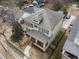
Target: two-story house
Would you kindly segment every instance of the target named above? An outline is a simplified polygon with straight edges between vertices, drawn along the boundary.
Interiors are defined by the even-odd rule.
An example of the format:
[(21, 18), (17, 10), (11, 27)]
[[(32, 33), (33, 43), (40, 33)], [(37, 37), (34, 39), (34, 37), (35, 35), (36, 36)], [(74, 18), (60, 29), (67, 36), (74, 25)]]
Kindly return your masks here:
[[(30, 10), (26, 9), (27, 14), (26, 12), (20, 19), (20, 21), (23, 20), (24, 20), (24, 21), (27, 25), (26, 33), (27, 32), (26, 34), (29, 36), (33, 43), (35, 45), (44, 51), (46, 50), (54, 39), (58, 33), (62, 26), (63, 20), (63, 14), (58, 12), (57, 12), (47, 9), (46, 10), (44, 9), (36, 8), (38, 9), (34, 8), (36, 9), (32, 9)], [(32, 6), (31, 6), (32, 8), (34, 7)]]

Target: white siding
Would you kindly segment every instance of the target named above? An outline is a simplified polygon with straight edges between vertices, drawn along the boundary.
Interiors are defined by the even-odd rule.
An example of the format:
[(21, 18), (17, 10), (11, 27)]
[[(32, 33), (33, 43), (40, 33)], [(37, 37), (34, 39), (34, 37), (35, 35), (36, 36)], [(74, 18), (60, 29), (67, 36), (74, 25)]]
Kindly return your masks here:
[(62, 27), (63, 20), (61, 20), (58, 24), (50, 34), (51, 35), (53, 36), (50, 37), (49, 44), (53, 41), (57, 34), (58, 34), (59, 30), (61, 30), (61, 25)]

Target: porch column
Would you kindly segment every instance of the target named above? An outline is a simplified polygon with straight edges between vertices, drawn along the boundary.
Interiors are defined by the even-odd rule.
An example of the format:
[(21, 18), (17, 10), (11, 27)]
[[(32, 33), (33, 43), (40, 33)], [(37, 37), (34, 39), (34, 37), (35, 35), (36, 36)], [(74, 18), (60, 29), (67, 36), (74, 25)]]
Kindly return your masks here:
[(63, 50), (62, 53), (63, 55), (65, 52), (65, 50)]
[(43, 48), (45, 48), (46, 44), (43, 44)]
[(31, 35), (29, 38), (31, 39)]
[(37, 40), (34, 41), (37, 43)]

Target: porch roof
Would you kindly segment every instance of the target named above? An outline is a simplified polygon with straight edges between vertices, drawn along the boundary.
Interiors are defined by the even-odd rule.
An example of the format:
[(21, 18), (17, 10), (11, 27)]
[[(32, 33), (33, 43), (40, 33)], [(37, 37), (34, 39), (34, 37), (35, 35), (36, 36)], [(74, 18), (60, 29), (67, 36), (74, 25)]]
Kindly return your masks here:
[(33, 30), (29, 30), (31, 31), (27, 31), (27, 34), (36, 39), (37, 40), (41, 41), (43, 43), (47, 43), (49, 39), (50, 38), (40, 32)]

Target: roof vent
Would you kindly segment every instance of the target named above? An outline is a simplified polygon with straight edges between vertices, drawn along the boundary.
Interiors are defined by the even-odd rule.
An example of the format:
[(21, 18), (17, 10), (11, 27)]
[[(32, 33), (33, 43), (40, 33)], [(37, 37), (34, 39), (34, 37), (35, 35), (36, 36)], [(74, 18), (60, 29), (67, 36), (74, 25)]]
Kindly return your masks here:
[(31, 3), (34, 5), (38, 5), (38, 2), (35, 0)]
[(28, 7), (26, 8), (33, 7), (33, 4), (29, 4), (31, 5), (27, 6)]
[(31, 5), (27, 6), (28, 7), (24, 9), (24, 11), (30, 13), (34, 13), (34, 7), (31, 3)]

